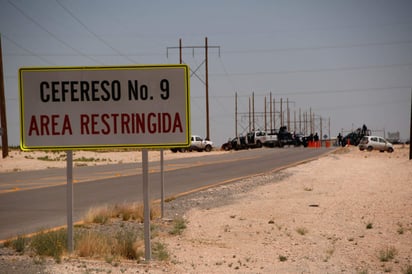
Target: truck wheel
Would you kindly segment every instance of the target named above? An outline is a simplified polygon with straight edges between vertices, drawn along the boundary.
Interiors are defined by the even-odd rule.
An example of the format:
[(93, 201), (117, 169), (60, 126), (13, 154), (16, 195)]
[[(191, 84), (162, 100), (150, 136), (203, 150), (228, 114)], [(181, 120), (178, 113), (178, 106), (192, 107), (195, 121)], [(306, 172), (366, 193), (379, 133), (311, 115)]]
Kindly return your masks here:
[(212, 149), (213, 148), (209, 145), (208, 144), (205, 148), (206, 153), (207, 152), (210, 152)]
[(169, 149), (174, 153), (177, 153), (178, 151), (178, 149), (176, 148), (171, 148), (173, 149)]
[(257, 147), (260, 148), (262, 147), (262, 145), (261, 141), (257, 141), (256, 144)]

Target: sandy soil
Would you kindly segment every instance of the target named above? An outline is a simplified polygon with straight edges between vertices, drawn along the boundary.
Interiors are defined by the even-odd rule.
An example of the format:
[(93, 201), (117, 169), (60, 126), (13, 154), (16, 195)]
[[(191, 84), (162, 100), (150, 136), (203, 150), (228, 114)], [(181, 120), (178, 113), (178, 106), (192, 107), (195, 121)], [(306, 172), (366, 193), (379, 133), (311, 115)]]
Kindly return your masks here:
[[(145, 265), (138, 265), (130, 263), (115, 267), (103, 262), (81, 262), (90, 264), (89, 273), (238, 273), (411, 273), (412, 269), (412, 162), (408, 159), (409, 147), (397, 146), (394, 153), (362, 152), (355, 147), (341, 149), (317, 160), (281, 171), (283, 179), (275, 179), (272, 173), (247, 179), (241, 182), (215, 188), (207, 191), (209, 195), (220, 195), (219, 200), (225, 200), (224, 191), (228, 188), (234, 190), (244, 184), (266, 181), (247, 191), (236, 191), (225, 203), (207, 207), (194, 207), (184, 214), (189, 225), (182, 235), (163, 239), (171, 255), (169, 263), (155, 262)], [(59, 264), (52, 263), (46, 267), (50, 273), (83, 273), (84, 269), (70, 261)], [(120, 160), (113, 155), (103, 157), (115, 161), (137, 161), (141, 154), (134, 152)], [(0, 171), (24, 169), (19, 165), (9, 164), (3, 158)], [(185, 155), (198, 156), (203, 153), (191, 153)], [(393, 258), (389, 258), (386, 253), (393, 253)], [(25, 161), (32, 161), (24, 156)]]
[[(66, 151), (22, 151), (17, 149), (13, 149), (9, 153), (8, 157), (0, 159), (0, 173), (5, 172), (14, 172), (32, 170), (36, 170), (52, 168), (62, 168), (66, 167)], [(80, 150), (73, 152), (73, 162), (74, 166), (90, 166), (127, 163), (136, 163), (141, 162), (142, 155), (141, 151), (135, 150), (118, 151), (106, 150), (88, 151)], [(164, 150), (164, 160), (187, 157), (202, 157), (226, 152), (218, 150), (210, 152), (198, 152), (174, 153), (169, 150)], [(148, 155), (150, 161), (160, 161), (160, 150), (149, 150)]]
[[(190, 225), (181, 238), (171, 238), (169, 243), (177, 262), (177, 272), (196, 273), (220, 273), (224, 272), (259, 273), (358, 273), (382, 273), (387, 272), (402, 273), (402, 270), (412, 266), (412, 161), (408, 161), (409, 149), (400, 147), (393, 154), (374, 152), (362, 152), (352, 146), (347, 153), (336, 153), (312, 162), (284, 170), (290, 176), (280, 182), (266, 185), (238, 196), (233, 204), (216, 208), (198, 210), (193, 208), (187, 215)], [(380, 257), (380, 252), (392, 249), (396, 252), (395, 258), (384, 263)]]

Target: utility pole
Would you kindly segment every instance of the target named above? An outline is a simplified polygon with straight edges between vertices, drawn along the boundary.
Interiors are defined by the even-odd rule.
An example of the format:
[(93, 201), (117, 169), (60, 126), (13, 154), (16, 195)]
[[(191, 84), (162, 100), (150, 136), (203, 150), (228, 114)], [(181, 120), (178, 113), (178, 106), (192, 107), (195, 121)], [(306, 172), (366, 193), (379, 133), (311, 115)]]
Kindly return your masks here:
[(321, 115), (319, 119), (320, 121), (320, 129), (319, 138), (322, 142), (323, 139), (323, 135), (322, 124), (322, 119)]
[(296, 121), (297, 123), (296, 118), (296, 110), (294, 110), (294, 124), (293, 122), (294, 126), (294, 132), (296, 133), (297, 130)]
[(263, 130), (267, 131), (267, 115), (266, 102), (267, 104), (266, 99), (266, 95), (264, 98), (264, 121), (265, 129)]
[(276, 100), (277, 99), (273, 98), (273, 130), (276, 131)]
[(311, 107), (309, 112), (310, 120), (310, 124), (309, 122), (310, 128), (310, 134), (313, 134), (313, 129), (312, 116), (312, 112)]
[(253, 127), (252, 129), (253, 131), (256, 130), (255, 125), (255, 112), (254, 97), (254, 92), (252, 92), (252, 127)]
[(289, 132), (291, 130), (290, 125), (290, 113), (289, 104), (289, 100), (287, 97), (287, 127)]
[[(196, 76), (205, 86), (205, 95), (206, 103), (205, 101), (206, 109), (206, 139), (210, 141), (210, 136), (209, 113), (209, 92), (208, 69), (208, 50), (212, 48), (217, 48), (219, 53), (218, 53), (220, 58), (220, 46), (209, 46), (208, 43), (208, 39), (209, 38), (205, 37), (205, 45), (203, 46), (182, 46), (182, 39), (179, 39), (179, 47), (167, 47), (167, 53), (166, 51), (167, 58), (169, 54), (169, 50), (174, 49), (179, 49), (180, 63), (180, 64), (184, 63), (182, 56), (182, 53), (183, 49), (191, 49), (194, 55), (194, 50), (197, 49), (204, 49), (205, 53), (205, 59), (194, 71), (191, 67), (190, 69), (191, 73), (191, 76)], [(197, 71), (204, 63), (205, 65), (205, 80), (202, 79), (197, 73)]]
[(284, 126), (284, 122), (283, 109), (283, 105), (282, 107), (283, 103), (283, 98), (281, 98), (280, 101), (280, 119), (281, 117), (280, 121), (281, 119), (280, 127)]
[(248, 120), (249, 124), (249, 131), (252, 131), (251, 118), (251, 99), (249, 96), (249, 103), (248, 107), (249, 105), (248, 114), (249, 114), (248, 116), (249, 120), (248, 118), (249, 122)]
[(270, 122), (269, 120), (270, 126), (270, 132), (273, 133), (272, 120), (273, 117), (271, 116), (273, 115), (272, 112), (272, 92), (270, 92), (269, 104), (270, 112), (270, 118), (269, 116), (270, 120), (269, 118)]
[(208, 75), (208, 40), (206, 36), (205, 38), (205, 78), (206, 80), (205, 85), (206, 93), (206, 118), (206, 140), (210, 140), (210, 134), (209, 115), (209, 94)]
[(412, 160), (412, 147), (410, 143), (410, 141), (412, 138), (412, 88), (411, 90), (411, 112), (410, 125), (410, 129), (409, 144), (409, 160)]
[(7, 129), (6, 108), (6, 104), (5, 97), (3, 69), (2, 55), (1, 38), (1, 34), (0, 37), (0, 110), (1, 122), (0, 133), (2, 141), (2, 157), (5, 158), (8, 156), (8, 135)]
[(330, 116), (328, 119), (328, 137), (329, 135), (328, 139), (331, 140), (331, 136), (330, 125)]
[(304, 135), (307, 135), (307, 111), (304, 111), (303, 116), (303, 125)]
[(238, 137), (238, 132), (237, 128), (238, 122), (237, 118), (238, 114), (237, 96), (237, 91), (235, 94), (235, 136)]

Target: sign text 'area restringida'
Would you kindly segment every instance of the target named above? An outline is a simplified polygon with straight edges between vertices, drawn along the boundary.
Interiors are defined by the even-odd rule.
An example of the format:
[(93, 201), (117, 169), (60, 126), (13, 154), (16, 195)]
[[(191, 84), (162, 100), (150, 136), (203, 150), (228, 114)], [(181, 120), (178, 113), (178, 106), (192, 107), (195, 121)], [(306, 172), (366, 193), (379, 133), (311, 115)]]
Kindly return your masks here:
[(120, 147), (162, 148), (189, 146), (190, 141), (190, 124), (189, 117), (190, 111), (189, 72), (188, 65), (154, 65), (103, 67), (21, 68), (19, 72), (20, 94), (21, 138), (20, 145), (23, 150), (43, 149), (60, 150)]

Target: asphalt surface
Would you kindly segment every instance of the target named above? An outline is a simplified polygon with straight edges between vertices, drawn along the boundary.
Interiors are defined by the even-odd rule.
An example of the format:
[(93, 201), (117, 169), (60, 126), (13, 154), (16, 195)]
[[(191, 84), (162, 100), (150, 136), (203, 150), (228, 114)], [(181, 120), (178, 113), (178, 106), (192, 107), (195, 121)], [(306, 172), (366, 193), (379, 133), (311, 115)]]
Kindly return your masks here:
[[(187, 158), (164, 161), (164, 181), (165, 197), (173, 197), (210, 186), (232, 182), (243, 178), (276, 170), (304, 161), (316, 158), (332, 150), (334, 148), (321, 148), (317, 149), (303, 148), (265, 148), (251, 150), (237, 151), (204, 157)], [(0, 174), (0, 240), (31, 233), (43, 229), (66, 225), (67, 221), (66, 196), (66, 169), (47, 169), (49, 170), (5, 173)], [(74, 194), (74, 221), (79, 221), (91, 207), (127, 202), (143, 202), (142, 169), (141, 163), (134, 164), (118, 164), (102, 166), (73, 168)], [(159, 199), (161, 195), (160, 176), (160, 162), (149, 162), (149, 184), (151, 200)]]

